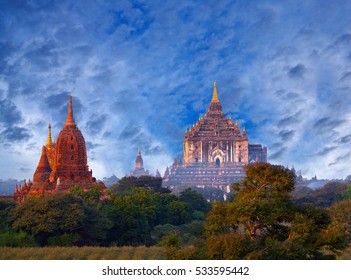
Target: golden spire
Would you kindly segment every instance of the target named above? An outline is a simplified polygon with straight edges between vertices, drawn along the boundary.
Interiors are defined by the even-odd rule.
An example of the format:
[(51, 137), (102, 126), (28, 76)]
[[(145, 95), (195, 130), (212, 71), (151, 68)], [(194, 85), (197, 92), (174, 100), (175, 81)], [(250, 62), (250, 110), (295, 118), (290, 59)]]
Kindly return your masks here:
[(140, 151), (140, 147), (138, 145), (138, 155), (141, 155)]
[(51, 134), (51, 125), (49, 122), (48, 131), (48, 137), (46, 143), (46, 147), (49, 147), (53, 145)]
[(66, 120), (66, 126), (75, 125), (76, 125), (75, 122), (73, 115), (72, 98), (72, 96), (69, 96), (68, 112), (68, 116)]
[(216, 82), (214, 82), (214, 86), (213, 95), (211, 102), (219, 102), (217, 93)]

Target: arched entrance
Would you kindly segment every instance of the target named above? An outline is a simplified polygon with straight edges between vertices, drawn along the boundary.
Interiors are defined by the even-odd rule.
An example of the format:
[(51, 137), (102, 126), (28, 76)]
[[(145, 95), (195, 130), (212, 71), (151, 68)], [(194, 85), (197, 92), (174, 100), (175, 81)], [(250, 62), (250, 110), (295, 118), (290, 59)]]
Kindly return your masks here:
[(215, 165), (218, 169), (220, 166), (220, 160), (218, 157), (215, 161)]

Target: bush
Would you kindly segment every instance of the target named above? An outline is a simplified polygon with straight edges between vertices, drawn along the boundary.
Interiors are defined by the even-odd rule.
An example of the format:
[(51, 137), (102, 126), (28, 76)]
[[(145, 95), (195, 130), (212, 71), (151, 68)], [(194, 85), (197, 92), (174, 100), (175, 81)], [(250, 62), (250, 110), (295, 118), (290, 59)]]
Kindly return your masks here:
[(34, 247), (38, 246), (38, 244), (33, 236), (26, 233), (27, 232), (21, 231), (17, 233), (12, 231), (7, 231), (0, 234), (0, 246), (17, 247)]

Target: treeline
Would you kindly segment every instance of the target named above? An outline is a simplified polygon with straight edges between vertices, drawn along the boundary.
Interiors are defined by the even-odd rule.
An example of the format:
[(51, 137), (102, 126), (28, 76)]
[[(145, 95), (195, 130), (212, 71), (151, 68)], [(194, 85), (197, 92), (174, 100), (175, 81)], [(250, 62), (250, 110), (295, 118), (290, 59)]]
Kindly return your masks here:
[(190, 235), (194, 227), (198, 227), (202, 229), (206, 214), (210, 209), (210, 204), (205, 201), (202, 196), (190, 189), (186, 189), (178, 197), (163, 190), (158, 189), (158, 191), (142, 187), (123, 188), (115, 191), (109, 191), (109, 198), (102, 199), (106, 195), (102, 189), (96, 186), (85, 192), (78, 186), (71, 189), (71, 193), (57, 193), (49, 194), (38, 197), (29, 197), (22, 203), (17, 205), (11, 201), (5, 200), (0, 200), (0, 246), (74, 246), (85, 246), (89, 245), (98, 246), (124, 246), (153, 245), (159, 243), (162, 238), (170, 229), (180, 231)]

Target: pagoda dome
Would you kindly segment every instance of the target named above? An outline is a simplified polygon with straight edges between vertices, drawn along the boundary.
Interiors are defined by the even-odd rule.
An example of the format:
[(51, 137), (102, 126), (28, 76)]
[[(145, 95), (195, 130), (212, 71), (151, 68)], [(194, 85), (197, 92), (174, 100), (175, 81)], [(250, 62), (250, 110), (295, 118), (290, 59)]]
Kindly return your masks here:
[(57, 180), (56, 176), (59, 177), (61, 181), (74, 181), (79, 177), (83, 179), (89, 179), (84, 177), (89, 176), (87, 161), (86, 144), (83, 136), (81, 132), (74, 121), (72, 103), (72, 95), (69, 99), (68, 112), (68, 116), (66, 122), (57, 139), (56, 144), (56, 151), (54, 165), (55, 173), (54, 178), (50, 178), (50, 181)]

